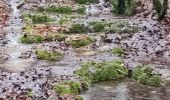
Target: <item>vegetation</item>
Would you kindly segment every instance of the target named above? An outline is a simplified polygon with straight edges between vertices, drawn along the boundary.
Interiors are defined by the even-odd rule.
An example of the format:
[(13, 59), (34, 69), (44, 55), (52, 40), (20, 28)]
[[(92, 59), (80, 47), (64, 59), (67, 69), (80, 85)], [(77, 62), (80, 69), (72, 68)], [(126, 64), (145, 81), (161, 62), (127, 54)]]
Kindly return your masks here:
[(89, 81), (90, 82), (96, 82), (109, 80), (113, 80), (123, 78), (128, 74), (128, 70), (124, 67), (121, 61), (110, 61), (108, 62), (101, 62), (97, 63), (93, 62), (89, 62), (84, 64), (82, 64), (81, 69), (78, 70), (74, 73)]
[(120, 14), (123, 15), (133, 15), (134, 13), (135, 5), (134, 1), (135, 3), (135, 0), (112, 0), (113, 9), (114, 13)]
[(98, 2), (98, 0), (74, 0), (78, 3), (81, 4), (85, 4), (94, 3)]
[(27, 92), (27, 96), (30, 97), (34, 97), (34, 92), (33, 94), (32, 90), (31, 90)]
[(34, 35), (24, 34), (20, 39), (21, 42), (25, 44), (39, 43), (42, 43), (45, 39), (42, 35), (36, 34), (38, 35)]
[(75, 11), (80, 14), (85, 14), (85, 10), (86, 10), (85, 6), (82, 6), (80, 7)]
[(81, 84), (79, 82), (71, 81), (66, 81), (61, 84), (57, 84), (53, 86), (55, 87), (53, 87), (56, 93), (59, 93), (60, 95), (69, 94), (75, 94), (73, 95), (79, 94), (79, 93), (81, 89)]
[(48, 41), (56, 41), (56, 40), (60, 42), (65, 40), (67, 36), (65, 34), (59, 33), (48, 33), (45, 39)]
[(86, 37), (82, 39), (80, 38), (81, 39), (72, 40), (66, 43), (69, 45), (70, 45), (75, 48), (79, 48), (83, 46), (86, 46), (96, 41), (95, 40), (95, 39), (91, 37)]
[(36, 15), (38, 14), (34, 15), (28, 14), (23, 14), (22, 17), (23, 19), (29, 21), (30, 19), (32, 23), (37, 24), (43, 23), (52, 22), (53, 21), (52, 18), (48, 17), (50, 16), (44, 15)]
[(36, 51), (37, 59), (43, 60), (54, 61), (59, 61), (63, 58), (63, 54), (59, 52), (55, 51), (39, 50)]
[(117, 54), (120, 56), (124, 54), (125, 54), (125, 52), (122, 48), (118, 47), (114, 47), (113, 49), (112, 47), (112, 53)]
[(129, 25), (129, 23), (125, 22), (115, 21), (117, 22), (109, 23), (108, 27), (107, 25), (104, 30), (112, 33), (134, 33), (138, 32), (138, 27)]
[(133, 78), (139, 82), (143, 84), (149, 85), (152, 86), (160, 86), (162, 82), (161, 77), (160, 76), (153, 73), (151, 68), (146, 66), (139, 66), (134, 70), (133, 74)]
[(168, 0), (163, 0), (163, 2), (162, 4), (162, 0), (153, 0), (153, 4), (155, 8), (158, 15), (158, 19), (161, 20), (163, 20), (167, 12), (168, 6)]
[(104, 23), (97, 22), (99, 23), (95, 23), (93, 26), (94, 33), (95, 32), (100, 32), (104, 31), (104, 27), (105, 27)]
[(73, 12), (72, 7), (68, 6), (57, 6), (59, 7), (55, 6), (51, 6), (51, 7), (44, 8), (42, 7), (38, 8), (38, 11), (42, 12), (43, 11), (49, 12), (52, 13), (67, 14), (71, 14)]
[(86, 31), (86, 27), (82, 24), (73, 24), (71, 28), (70, 28), (68, 32), (65, 33), (69, 33), (74, 34), (79, 33), (85, 33)]

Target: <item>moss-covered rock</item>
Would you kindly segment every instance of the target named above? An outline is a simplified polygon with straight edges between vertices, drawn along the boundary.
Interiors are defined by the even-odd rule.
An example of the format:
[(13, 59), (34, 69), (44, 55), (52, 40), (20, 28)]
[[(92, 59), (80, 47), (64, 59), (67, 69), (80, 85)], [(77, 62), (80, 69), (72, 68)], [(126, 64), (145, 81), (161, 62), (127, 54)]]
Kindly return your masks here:
[(59, 52), (55, 51), (50, 51), (42, 50), (38, 50), (36, 51), (37, 59), (43, 60), (54, 61), (59, 61), (63, 58), (63, 54)]
[(76, 34), (77, 35), (72, 35), (67, 38), (66, 40), (66, 44), (70, 45), (75, 48), (79, 48), (83, 46), (86, 46), (96, 41), (95, 40), (95, 39), (91, 37), (86, 35), (82, 35)]
[(101, 63), (90, 62), (83, 64), (82, 65), (80, 69), (76, 71), (75, 70), (75, 74), (79, 75), (79, 76), (88, 81), (93, 83), (94, 82), (104, 81), (109, 80), (113, 80), (123, 78), (128, 74), (128, 70), (126, 69), (121, 61), (110, 61), (108, 62), (99, 62)]
[(133, 78), (139, 82), (146, 85), (155, 86), (160, 86), (162, 83), (161, 77), (158, 75), (154, 74), (151, 68), (147, 66), (140, 66), (136, 67), (133, 73)]

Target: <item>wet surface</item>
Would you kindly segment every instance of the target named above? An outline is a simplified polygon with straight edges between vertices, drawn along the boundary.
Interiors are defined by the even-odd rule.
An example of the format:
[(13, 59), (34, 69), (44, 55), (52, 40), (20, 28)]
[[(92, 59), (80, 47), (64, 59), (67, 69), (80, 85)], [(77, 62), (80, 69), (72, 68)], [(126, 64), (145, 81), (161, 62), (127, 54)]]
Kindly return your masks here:
[[(101, 34), (96, 34), (90, 33), (87, 35), (93, 35), (97, 38), (97, 42), (89, 46), (77, 49), (74, 49), (68, 46), (61, 42), (48, 42), (40, 44), (25, 45), (20, 43), (19, 39), (22, 34), (22, 28), (23, 24), (21, 19), (19, 18), (20, 14), (20, 10), (16, 9), (17, 4), (20, 0), (11, 0), (10, 4), (13, 10), (11, 13), (10, 19), (8, 23), (9, 26), (4, 29), (4, 33), (6, 33), (6, 38), (0, 42), (1, 46), (2, 58), (0, 55), (0, 62), (1, 60), (0, 69), (1, 67), (0, 76), (0, 98), (12, 100), (20, 100), (22, 95), (24, 95), (31, 89), (35, 96), (34, 100), (47, 100), (48, 97), (52, 95), (57, 96), (52, 89), (52, 86), (56, 83), (66, 80), (80, 80), (72, 74), (74, 71), (79, 68), (81, 63), (89, 61), (93, 61), (97, 62), (102, 61), (106, 61), (116, 59), (121, 59), (116, 55), (110, 52), (113, 47), (117, 46), (121, 47), (125, 49), (128, 54), (122, 58), (126, 66), (134, 68), (137, 64), (151, 64), (154, 69), (156, 73), (161, 74), (165, 79), (170, 79), (170, 72), (169, 67), (170, 63), (169, 58), (169, 45), (168, 36), (164, 36), (164, 29), (159, 25), (157, 21), (152, 20), (148, 21), (147, 20), (141, 21), (131, 18), (132, 19), (114, 17), (113, 15), (96, 17), (82, 17), (82, 19), (76, 19), (72, 22), (78, 23), (82, 23), (86, 24), (93, 21), (112, 21), (112, 19), (120, 21), (128, 21), (132, 24), (134, 24), (141, 28), (139, 32), (131, 35), (127, 34), (106, 34), (109, 38), (113, 40), (111, 43), (106, 43), (101, 40)], [(95, 84), (87, 91), (83, 95), (85, 96), (85, 100), (168, 100), (170, 93), (170, 86), (157, 88), (142, 85), (138, 84), (131, 80), (126, 79), (121, 81), (115, 82), (116, 81), (103, 82)], [(62, 60), (58, 62), (54, 62), (40, 61), (36, 59), (34, 52), (36, 48), (42, 48), (48, 50), (53, 49), (61, 51), (64, 55)]]

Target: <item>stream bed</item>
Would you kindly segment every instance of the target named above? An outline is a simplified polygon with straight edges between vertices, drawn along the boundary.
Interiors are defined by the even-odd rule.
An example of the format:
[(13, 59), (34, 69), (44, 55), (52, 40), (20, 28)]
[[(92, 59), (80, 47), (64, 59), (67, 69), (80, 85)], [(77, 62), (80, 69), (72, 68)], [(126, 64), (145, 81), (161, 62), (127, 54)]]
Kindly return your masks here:
[[(126, 39), (122, 39), (120, 44), (112, 43), (107, 43), (101, 42), (101, 37), (98, 35), (94, 36), (97, 38), (96, 45), (99, 47), (93, 48), (86, 48), (74, 49), (67, 46), (63, 43), (49, 42), (44, 42), (40, 44), (31, 44), (27, 45), (20, 43), (19, 39), (23, 35), (22, 31), (23, 25), (24, 25), (20, 16), (23, 11), (17, 10), (17, 5), (20, 0), (9, 0), (9, 5), (11, 5), (11, 13), (9, 18), (8, 25), (4, 30), (6, 33), (6, 38), (2, 41), (5, 41), (3, 46), (0, 47), (1, 51), (3, 52), (3, 56), (8, 58), (4, 62), (0, 63), (0, 100), (28, 100), (25, 99), (27, 91), (32, 90), (35, 96), (36, 97), (30, 100), (57, 100), (58, 95), (54, 92), (52, 88), (53, 84), (57, 82), (61, 82), (65, 80), (79, 80), (79, 78), (74, 76), (74, 71), (80, 68), (81, 63), (89, 61), (93, 61), (97, 62), (104, 61), (111, 61), (115, 59), (121, 59), (119, 57), (109, 51), (116, 45), (120, 45), (128, 50), (133, 51), (123, 58), (126, 66), (134, 68), (137, 65), (143, 63), (154, 65), (154, 69), (156, 73), (161, 74), (165, 78), (170, 79), (169, 57), (170, 52), (166, 49), (169, 47), (165, 45), (169, 43), (168, 42), (163, 34), (162, 36), (161, 31), (154, 34), (152, 33), (153, 27), (156, 27), (157, 31), (159, 30), (156, 25), (158, 23), (154, 21), (139, 21), (138, 19), (128, 18), (118, 18), (113, 15), (106, 16), (94, 17), (85, 18), (81, 20), (73, 20), (73, 22), (81, 23), (85, 24), (92, 21), (102, 21), (100, 20), (111, 21), (115, 18), (115, 20), (122, 21), (129, 21), (133, 24), (137, 25), (141, 28), (146, 27), (148, 28), (145, 30), (141, 30), (130, 38)], [(139, 84), (133, 80), (129, 79), (125, 79), (118, 81), (107, 81), (101, 82), (94, 84), (86, 91), (79, 94), (86, 100), (169, 100), (170, 96), (170, 86), (162, 87), (152, 87)], [(35, 48), (40, 48), (42, 47), (48, 49), (52, 47), (57, 47), (64, 52), (64, 57), (61, 61), (57, 62), (53, 62), (37, 60), (34, 53)], [(116, 34), (107, 34), (108, 37), (116, 41), (116, 38), (123, 38)], [(29, 54), (30, 52), (30, 57), (26, 59), (20, 58), (21, 54), (25, 52)], [(156, 51), (162, 51), (165, 55), (158, 57), (164, 60), (157, 59), (157, 55), (162, 54)], [(51, 99), (52, 96), (55, 99)]]

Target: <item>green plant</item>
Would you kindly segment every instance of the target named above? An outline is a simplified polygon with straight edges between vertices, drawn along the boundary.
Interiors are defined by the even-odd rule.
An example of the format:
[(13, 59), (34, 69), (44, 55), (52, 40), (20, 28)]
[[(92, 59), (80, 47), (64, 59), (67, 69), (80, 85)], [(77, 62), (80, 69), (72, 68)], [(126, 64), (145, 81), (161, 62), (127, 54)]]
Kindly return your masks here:
[(97, 23), (93, 25), (93, 30), (96, 32), (100, 32), (104, 30), (105, 25), (102, 23)]
[(28, 20), (28, 18), (32, 20), (32, 23), (36, 24), (43, 23), (52, 22), (52, 18), (48, 17), (50, 16), (44, 15), (40, 15), (36, 14), (34, 15), (28, 14), (24, 14), (21, 16), (23, 19), (27, 18)]
[(34, 35), (24, 34), (20, 39), (21, 42), (25, 44), (39, 43), (41, 43), (45, 40), (43, 36), (41, 35)]
[(85, 39), (81, 39), (73, 40), (67, 43), (69, 45), (70, 45), (75, 48), (80, 48), (80, 47), (88, 45), (94, 42), (96, 40), (94, 38), (90, 37), (86, 37)]
[(65, 40), (67, 36), (65, 34), (59, 33), (48, 33), (46, 37), (46, 40), (49, 41), (56, 41), (56, 40), (60, 42)]
[(86, 10), (85, 6), (82, 6), (80, 7), (75, 11), (80, 14), (85, 14), (85, 10)]
[(32, 91), (28, 91), (27, 94), (28, 97), (34, 97), (34, 93)]
[(122, 48), (118, 47), (114, 47), (113, 49), (112, 47), (112, 53), (117, 54), (120, 56), (124, 54), (125, 54), (125, 52)]
[(76, 74), (89, 81), (90, 82), (96, 82), (108, 80), (113, 80), (125, 77), (128, 73), (128, 71), (123, 65), (121, 61), (111, 61), (107, 62), (103, 62), (97, 63), (93, 62), (89, 62), (81, 65), (81, 69), (80, 69), (76, 71), (75, 70), (75, 74)]
[(43, 10), (44, 11), (52, 13), (66, 14), (71, 14), (73, 12), (72, 7), (68, 6), (57, 6), (59, 7), (55, 6), (50, 6), (52, 7), (49, 7), (41, 9), (41, 12)]
[(37, 59), (43, 60), (54, 61), (58, 61), (62, 59), (63, 55), (62, 53), (55, 51), (50, 51), (42, 50), (38, 50), (36, 51)]
[(69, 86), (62, 85), (58, 84), (59, 85), (54, 85), (54, 88), (55, 92), (59, 93), (60, 95), (69, 94), (70, 94), (70, 90)]
[(112, 0), (113, 10), (116, 14), (118, 14), (125, 15), (123, 14), (128, 15), (132, 15), (136, 12), (134, 12), (135, 8), (135, 3), (134, 2), (136, 1), (132, 0)]
[(85, 33), (86, 31), (86, 27), (82, 24), (73, 24), (71, 28), (70, 27), (69, 32), (66, 33), (73, 33), (71, 34), (76, 33)]
[(168, 0), (163, 0), (163, 4), (162, 2), (161, 4), (162, 0), (153, 0), (153, 4), (155, 8), (158, 15), (158, 19), (161, 20), (163, 20), (167, 12), (168, 6)]
[(153, 73), (151, 68), (147, 66), (138, 66), (138, 68), (137, 66), (133, 72), (133, 78), (139, 82), (143, 84), (149, 85), (152, 86), (160, 86), (162, 82), (161, 77), (160, 76)]
[(80, 4), (87, 4), (91, 3), (95, 3), (99, 0), (76, 0), (74, 1)]
[(61, 95), (68, 94), (74, 94), (75, 95), (79, 93), (81, 88), (81, 84), (79, 82), (69, 81), (64, 81), (64, 82), (60, 84), (54, 85), (54, 87), (53, 87), (55, 91)]

